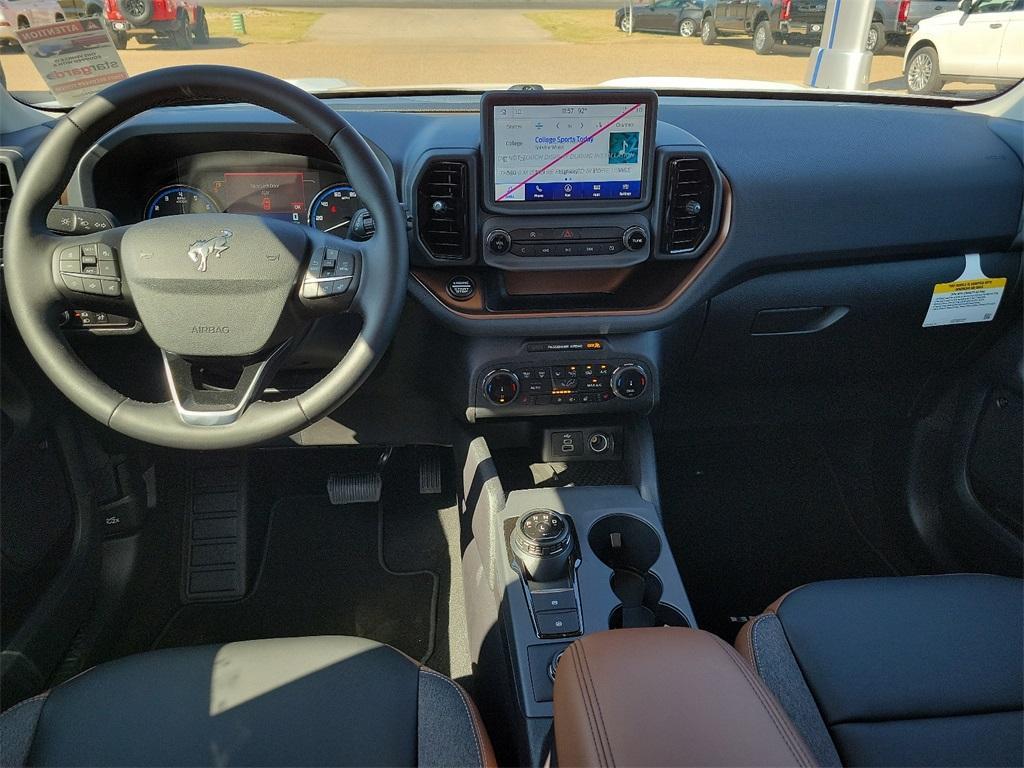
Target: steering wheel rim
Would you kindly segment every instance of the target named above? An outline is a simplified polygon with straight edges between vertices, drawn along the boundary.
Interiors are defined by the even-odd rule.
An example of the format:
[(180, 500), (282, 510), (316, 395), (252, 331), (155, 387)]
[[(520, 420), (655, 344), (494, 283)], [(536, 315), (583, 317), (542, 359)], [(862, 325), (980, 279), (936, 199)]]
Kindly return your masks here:
[[(404, 302), (408, 272), (408, 246), (404, 216), (391, 180), (369, 146), (344, 118), (314, 96), (271, 76), (233, 67), (196, 65), (164, 69), (129, 78), (95, 95), (58, 121), (25, 169), (9, 209), (5, 238), (5, 278), (11, 312), (27, 347), (44, 372), (68, 398), (96, 420), (129, 437), (168, 447), (204, 450), (244, 447), (292, 434), (332, 411), (360, 387), (384, 354), (396, 330)], [(284, 401), (243, 403), (238, 419), (226, 424), (203, 426), (185, 422), (174, 397), (160, 404), (136, 401), (110, 387), (76, 357), (59, 327), (67, 296), (60, 288), (53, 254), (64, 244), (82, 240), (54, 235), (46, 228), (46, 215), (71, 178), (80, 158), (106, 133), (137, 114), (156, 107), (212, 102), (249, 103), (275, 111), (305, 128), (335, 155), (375, 221), (374, 237), (351, 251), (362, 261), (350, 307), (363, 317), (362, 329), (345, 356), (320, 382), (296, 397)], [(315, 249), (324, 247), (323, 235), (309, 231), (299, 270), (303, 274)], [(139, 224), (121, 228), (120, 238)], [(174, 384), (167, 366), (173, 396)]]

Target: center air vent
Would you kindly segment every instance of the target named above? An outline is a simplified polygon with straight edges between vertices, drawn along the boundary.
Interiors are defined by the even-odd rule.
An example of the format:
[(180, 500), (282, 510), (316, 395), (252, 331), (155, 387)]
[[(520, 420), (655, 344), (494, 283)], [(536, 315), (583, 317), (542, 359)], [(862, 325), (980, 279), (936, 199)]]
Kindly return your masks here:
[(419, 237), (433, 259), (449, 261), (463, 260), (469, 257), (469, 166), (465, 160), (432, 160), (426, 167), (421, 177), (417, 194), (417, 222)]
[(7, 216), (13, 193), (13, 187), (10, 172), (10, 168), (4, 160), (0, 159), (0, 265), (3, 261), (3, 239), (5, 232)]
[(667, 254), (684, 254), (695, 250), (704, 242), (710, 230), (714, 215), (715, 193), (715, 180), (707, 161), (701, 156), (676, 156), (669, 159), (666, 169), (665, 194), (665, 211), (661, 239), (661, 251)]

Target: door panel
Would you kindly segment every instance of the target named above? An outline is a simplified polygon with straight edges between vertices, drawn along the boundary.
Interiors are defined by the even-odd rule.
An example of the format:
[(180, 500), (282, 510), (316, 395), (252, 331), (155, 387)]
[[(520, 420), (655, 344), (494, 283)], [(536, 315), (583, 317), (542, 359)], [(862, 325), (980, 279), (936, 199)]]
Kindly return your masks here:
[(1024, 78), (1024, 0), (1022, 0), (1011, 14), (1002, 43), (997, 73), (999, 77), (1016, 78)]
[(997, 70), (999, 53), (1006, 30), (1012, 15), (1006, 10), (1006, 0), (982, 0), (975, 10), (961, 19), (957, 26), (948, 28), (945, 43), (939, 53), (941, 71), (945, 75), (994, 76)]

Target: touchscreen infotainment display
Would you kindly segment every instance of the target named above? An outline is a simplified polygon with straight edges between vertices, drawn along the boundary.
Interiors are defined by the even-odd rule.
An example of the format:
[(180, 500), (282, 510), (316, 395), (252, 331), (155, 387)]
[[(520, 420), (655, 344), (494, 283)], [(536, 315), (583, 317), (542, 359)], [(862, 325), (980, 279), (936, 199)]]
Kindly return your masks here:
[(625, 202), (641, 199), (644, 195), (645, 178), (650, 104), (646, 101), (613, 103), (563, 104), (496, 104), (491, 107), (493, 201), (498, 204), (620, 201)]

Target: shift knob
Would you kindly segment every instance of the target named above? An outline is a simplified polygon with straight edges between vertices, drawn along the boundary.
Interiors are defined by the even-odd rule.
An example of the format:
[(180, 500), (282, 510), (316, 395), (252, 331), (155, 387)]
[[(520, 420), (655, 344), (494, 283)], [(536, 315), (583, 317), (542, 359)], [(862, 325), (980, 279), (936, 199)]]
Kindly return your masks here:
[(568, 520), (560, 514), (551, 510), (539, 509), (529, 511), (520, 517), (511, 536), (512, 550), (529, 579), (539, 582), (547, 582), (565, 578), (569, 575), (573, 550), (573, 535)]

